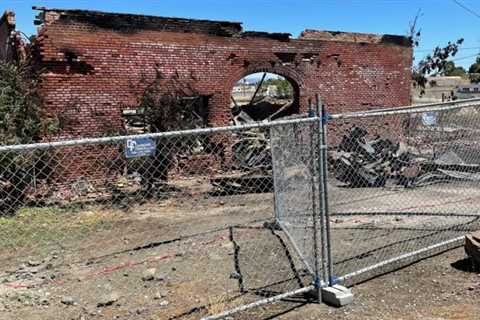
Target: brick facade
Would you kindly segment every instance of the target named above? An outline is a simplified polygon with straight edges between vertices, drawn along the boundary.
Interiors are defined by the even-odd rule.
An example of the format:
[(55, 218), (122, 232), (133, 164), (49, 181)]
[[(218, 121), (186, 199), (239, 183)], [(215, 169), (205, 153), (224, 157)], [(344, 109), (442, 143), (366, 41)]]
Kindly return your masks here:
[(279, 74), (290, 80), (295, 88), (299, 111), (305, 111), (308, 100), (318, 93), (330, 113), (406, 105), (410, 104), (412, 49), (405, 37), (326, 32), (307, 30), (297, 39), (291, 39), (288, 35), (253, 32), (242, 32), (241, 23), (178, 19), (71, 10), (42, 9), (38, 22), (41, 26), (35, 43), (39, 65), (44, 69), (41, 88), (44, 108), (51, 117), (58, 115), (69, 124), (66, 136), (97, 135), (123, 131), (122, 109), (135, 105), (144, 79), (154, 79), (158, 70), (166, 81), (175, 77), (201, 94), (209, 97), (209, 108), (208, 122), (210, 126), (227, 125), (230, 119), (230, 98), (232, 87), (241, 77), (256, 72), (265, 71)]
[[(232, 89), (238, 80), (251, 73), (268, 72), (279, 74), (290, 81), (294, 89), (295, 101), (293, 105), (294, 112), (306, 112), (308, 101), (319, 94), (329, 113), (363, 110), (379, 107), (392, 107), (410, 104), (412, 49), (408, 40), (402, 36), (377, 35), (306, 30), (296, 39), (282, 33), (244, 32), (239, 22), (195, 20), (72, 10), (37, 8), (40, 12), (35, 22), (39, 27), (36, 39), (29, 48), (41, 73), (39, 92), (42, 99), (42, 116), (57, 122), (60, 129), (52, 139), (62, 139), (125, 133), (123, 110), (135, 107), (146, 85), (160, 75), (166, 91), (171, 81), (189, 88), (208, 99), (207, 125), (212, 126), (228, 125), (231, 119), (230, 98)], [(116, 172), (108, 172), (109, 165), (98, 164), (100, 159), (106, 163), (119, 160), (119, 146), (90, 151), (86, 148), (57, 150), (50, 165), (55, 171), (50, 177), (56, 184), (66, 185), (84, 178), (100, 186), (111, 182), (115, 175), (120, 174), (125, 165), (119, 165)], [(221, 153), (228, 146), (228, 141), (215, 141)]]

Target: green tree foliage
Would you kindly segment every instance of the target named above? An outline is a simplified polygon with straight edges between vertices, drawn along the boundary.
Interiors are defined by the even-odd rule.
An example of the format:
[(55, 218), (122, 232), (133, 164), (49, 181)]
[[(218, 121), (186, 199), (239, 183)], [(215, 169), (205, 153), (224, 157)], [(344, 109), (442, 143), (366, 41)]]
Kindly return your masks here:
[(418, 62), (418, 64), (413, 69), (412, 76), (415, 86), (421, 87), (421, 92), (424, 93), (424, 89), (427, 82), (427, 75), (443, 75), (449, 72), (458, 72), (453, 65), (454, 68), (452, 70), (452, 63), (449, 59), (455, 56), (464, 40), (459, 38), (457, 41), (448, 43), (445, 47), (436, 47), (433, 52)]
[(452, 61), (447, 61), (444, 69), (441, 75), (446, 76), (464, 76), (466, 75), (466, 71), (463, 67), (459, 66), (456, 66), (454, 62)]
[(289, 81), (283, 78), (279, 78), (275, 79), (271, 78), (264, 81), (262, 85), (262, 91), (263, 91), (267, 90), (268, 86), (272, 85), (277, 87), (277, 95), (279, 96), (283, 96), (287, 97), (293, 95), (293, 90), (292, 86)]
[[(0, 145), (29, 143), (37, 141), (41, 138), (42, 127), (39, 112), (39, 100), (36, 92), (37, 82), (32, 67), (26, 62), (15, 63), (0, 61)], [(7, 213), (13, 213), (17, 207), (22, 204), (33, 178), (32, 167), (36, 165), (36, 155), (30, 154), (27, 158), (21, 153), (8, 152), (0, 154), (0, 212)]]
[(480, 57), (479, 55), (476, 59), (475, 63), (474, 63), (470, 66), (468, 71), (470, 80), (473, 83), (479, 83), (480, 81)]
[(476, 59), (475, 63), (472, 64), (469, 68), (468, 72), (471, 73), (480, 73), (480, 57), (479, 55)]
[(39, 101), (36, 89), (37, 81), (31, 66), (26, 62), (18, 63), (0, 62), (0, 144), (9, 144), (28, 143), (38, 141), (41, 135), (42, 127), (39, 114)]
[[(448, 42), (446, 46), (442, 47), (437, 46), (433, 49), (432, 53), (428, 55), (413, 66), (412, 75), (413, 84), (421, 89), (421, 95), (425, 92), (425, 87), (427, 83), (427, 76), (432, 75), (443, 75), (447, 73), (461, 73), (461, 69), (455, 69), (453, 62), (449, 60), (449, 59), (457, 54), (460, 47), (465, 40), (461, 38), (453, 42)], [(408, 35), (407, 36), (412, 47), (414, 48), (419, 47), (421, 35), (421, 30), (417, 28), (418, 20), (422, 13), (419, 11), (412, 22), (410, 23)]]

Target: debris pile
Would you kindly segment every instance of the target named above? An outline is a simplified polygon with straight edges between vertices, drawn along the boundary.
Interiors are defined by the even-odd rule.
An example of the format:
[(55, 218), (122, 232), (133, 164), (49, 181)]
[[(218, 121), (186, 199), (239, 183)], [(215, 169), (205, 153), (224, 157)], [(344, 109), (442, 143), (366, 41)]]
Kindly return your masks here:
[(476, 268), (480, 268), (480, 233), (478, 230), (477, 232), (469, 234), (465, 237), (465, 251), (467, 255), (471, 258), (473, 263)]
[(329, 152), (329, 162), (335, 175), (338, 180), (347, 184), (352, 187), (384, 187), (388, 179), (394, 178), (400, 183), (407, 183), (410, 177), (417, 174), (418, 169), (412, 156), (406, 149), (388, 139), (383, 139), (379, 137), (373, 140), (367, 140), (368, 132), (364, 129), (356, 127), (351, 130), (349, 135), (344, 136), (337, 150), (333, 150)]
[(414, 153), (414, 148), (409, 148), (402, 143), (395, 143), (388, 139), (377, 137), (371, 140), (368, 139), (368, 132), (362, 128), (354, 127), (348, 135), (344, 136), (338, 148), (329, 151), (329, 165), (336, 178), (351, 187), (384, 187), (389, 182), (408, 187), (419, 187), (441, 182), (458, 181), (480, 181), (480, 164), (467, 164), (453, 151), (446, 151), (439, 156), (433, 155), (428, 157)]
[(232, 118), (235, 125), (240, 125), (250, 123), (256, 121), (272, 121), (292, 114), (293, 99), (279, 99), (268, 97), (264, 97), (260, 100), (246, 105), (235, 105), (232, 109)]
[[(236, 173), (228, 175), (223, 175), (212, 178), (211, 183), (215, 189), (215, 193), (222, 194), (230, 194), (253, 193), (269, 192), (273, 191), (272, 163), (270, 145), (270, 139), (268, 130), (254, 129), (253, 130), (243, 131), (235, 135), (236, 140), (232, 145), (231, 151), (232, 155), (232, 165)], [(265, 97), (258, 102), (241, 106), (236, 105), (232, 111), (232, 119), (235, 125), (239, 125), (252, 123), (260, 121), (270, 121), (290, 116), (292, 100), (282, 100)]]
[(225, 194), (258, 193), (271, 191), (273, 187), (272, 172), (272, 164), (269, 140), (267, 132), (260, 130), (252, 130), (237, 134), (237, 140), (232, 146), (233, 168), (238, 172), (228, 175), (223, 175), (215, 177), (211, 179), (211, 184), (215, 187), (216, 193)]

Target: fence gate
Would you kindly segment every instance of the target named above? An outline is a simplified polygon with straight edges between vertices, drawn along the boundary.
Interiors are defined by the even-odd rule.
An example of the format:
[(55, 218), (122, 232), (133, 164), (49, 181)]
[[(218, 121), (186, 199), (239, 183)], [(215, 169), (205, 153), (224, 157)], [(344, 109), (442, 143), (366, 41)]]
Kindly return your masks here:
[(309, 274), (315, 277), (319, 268), (317, 238), (318, 234), (317, 223), (318, 211), (320, 207), (319, 194), (319, 175), (318, 123), (272, 127), (271, 132), (272, 156), (275, 196), (275, 221), (288, 238)]
[[(264, 222), (264, 227), (270, 230), (282, 244), (284, 250), (269, 253), (275, 256), (277, 267), (273, 270), (256, 270), (264, 273), (270, 280), (278, 278), (282, 284), (276, 295), (271, 295), (267, 298), (250, 303), (204, 319), (208, 320), (219, 319), (232, 314), (296, 295), (313, 292), (321, 286), (325, 279), (321, 274), (323, 264), (321, 243), (322, 233), (322, 223), (325, 225), (321, 215), (321, 162), (322, 156), (320, 152), (320, 117), (313, 117), (294, 120), (280, 121), (269, 125), (268, 131), (272, 161), (272, 167), (274, 203), (274, 213), (269, 221)], [(285, 267), (285, 260), (288, 260), (288, 267)], [(258, 242), (255, 246), (262, 247)]]

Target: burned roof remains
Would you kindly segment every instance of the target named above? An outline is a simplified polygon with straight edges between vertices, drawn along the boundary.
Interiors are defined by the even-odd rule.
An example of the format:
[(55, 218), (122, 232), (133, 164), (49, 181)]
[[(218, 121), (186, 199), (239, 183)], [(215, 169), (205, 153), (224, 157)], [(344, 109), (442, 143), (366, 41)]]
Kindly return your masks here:
[(365, 43), (392, 44), (406, 47), (411, 46), (409, 39), (405, 36), (397, 35), (361, 33), (353, 32), (329, 31), (319, 30), (305, 29), (301, 34), (299, 38), (301, 39), (310, 40), (335, 41), (350, 42)]
[(206, 33), (221, 36), (232, 36), (242, 32), (242, 24), (238, 22), (191, 19), (143, 15), (105, 12), (73, 9), (62, 9), (39, 7), (34, 7), (32, 9), (42, 11), (37, 17), (35, 24), (39, 25), (47, 22), (45, 18), (45, 13), (54, 13), (58, 14), (58, 18), (69, 21), (77, 21), (82, 23), (86, 23), (92, 26), (105, 29), (111, 29), (128, 32), (134, 32), (137, 30), (159, 30), (164, 31), (187, 32)]
[[(252, 31), (243, 31), (242, 23), (230, 21), (194, 19), (145, 15), (107, 12), (87, 10), (50, 8), (35, 6), (32, 9), (42, 11), (35, 20), (35, 24), (40, 25), (48, 24), (56, 20), (61, 20), (69, 22), (76, 22), (87, 24), (93, 28), (106, 29), (128, 33), (134, 33), (145, 30), (200, 33), (218, 36), (229, 37), (253, 37), (270, 39), (280, 41), (291, 41), (291, 34), (287, 33)], [(298, 38), (300, 40), (312, 40), (369, 43), (377, 43), (398, 45), (407, 47), (411, 45), (407, 37), (395, 35), (386, 35), (333, 31), (313, 30), (307, 29), (302, 32)]]

